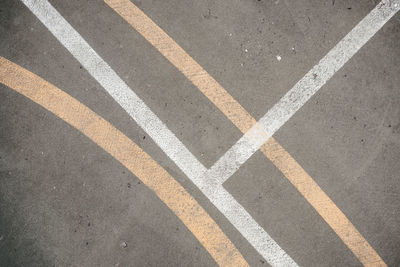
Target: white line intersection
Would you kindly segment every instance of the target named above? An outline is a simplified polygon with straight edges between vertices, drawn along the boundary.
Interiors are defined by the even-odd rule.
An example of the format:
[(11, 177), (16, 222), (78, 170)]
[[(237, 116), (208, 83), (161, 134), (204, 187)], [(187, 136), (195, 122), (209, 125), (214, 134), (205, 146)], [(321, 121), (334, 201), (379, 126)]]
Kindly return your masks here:
[(47, 0), (21, 0), (37, 17), (61, 43), (86, 69), (157, 144), (204, 194), (262, 256), (271, 266), (298, 266), (293, 260), (268, 234), (235, 199), (230, 193), (223, 188), (222, 183), (231, 177), (240, 167), (264, 143), (303, 105), (391, 18), (400, 8), (400, 0), (384, 0), (379, 4), (315, 66), (271, 109), (265, 114), (259, 122), (255, 125), (209, 169), (204, 166), (128, 86), (53, 7)]

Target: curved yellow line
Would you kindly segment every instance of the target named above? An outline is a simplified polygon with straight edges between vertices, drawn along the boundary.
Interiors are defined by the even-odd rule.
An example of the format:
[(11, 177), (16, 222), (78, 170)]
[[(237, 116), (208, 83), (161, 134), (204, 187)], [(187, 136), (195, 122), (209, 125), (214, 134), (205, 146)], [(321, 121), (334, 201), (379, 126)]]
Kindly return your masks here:
[[(129, 0), (103, 0), (124, 19), (150, 43), (197, 87), (211, 102), (215, 104), (228, 119), (241, 131), (245, 133), (257, 122), (222, 86), (167, 34), (142, 11)], [(264, 154), (286, 177), (329, 225), (364, 266), (387, 266), (382, 259), (362, 235), (358, 231), (345, 215), (311, 177), (283, 147), (272, 137), (260, 148)]]
[(0, 82), (32, 100), (74, 127), (81, 132), (111, 155), (155, 192), (158, 197), (168, 206), (193, 234), (210, 254), (217, 263), (222, 266), (249, 266), (241, 254), (216, 223), (199, 204), (172, 176), (131, 140), (108, 122), (81, 103), (61, 90), (36, 75), (0, 56)]

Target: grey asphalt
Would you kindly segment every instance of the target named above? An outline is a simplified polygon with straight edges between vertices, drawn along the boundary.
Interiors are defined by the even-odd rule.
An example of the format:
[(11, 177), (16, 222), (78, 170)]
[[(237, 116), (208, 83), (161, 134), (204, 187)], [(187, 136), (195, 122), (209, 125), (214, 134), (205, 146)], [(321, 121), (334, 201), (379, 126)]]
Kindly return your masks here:
[[(215, 266), (213, 259), (178, 218), (145, 186), (119, 163), (79, 132), (49, 112), (4, 85), (0, 85), (0, 266)], [(400, 14), (397, 14), (274, 136), (311, 176), (337, 205), (389, 266), (400, 266)], [(196, 1), (170, 0), (134, 1), (135, 4), (163, 29), (221, 84), (257, 120), (375, 6), (379, 1), (264, 0)], [(52, 4), (118, 74), (145, 102), (205, 166), (209, 167), (242, 136), (241, 132), (172, 65), (138, 33), (102, 1), (52, 0)], [(35, 17), (20, 1), (0, 0), (0, 55), (35, 73), (85, 104), (128, 136), (161, 165), (202, 205), (237, 247), (251, 266), (269, 266), (262, 258), (174, 164)], [(310, 205), (262, 153), (258, 152), (223, 185), (291, 257), (301, 266), (361, 266), (360, 262)]]

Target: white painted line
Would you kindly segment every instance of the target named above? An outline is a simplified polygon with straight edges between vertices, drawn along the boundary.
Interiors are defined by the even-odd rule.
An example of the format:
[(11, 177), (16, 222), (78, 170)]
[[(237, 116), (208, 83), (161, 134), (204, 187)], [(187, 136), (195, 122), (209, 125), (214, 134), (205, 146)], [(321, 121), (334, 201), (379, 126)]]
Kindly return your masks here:
[(85, 68), (126, 111), (177, 165), (225, 216), (248, 241), (265, 259), (271, 266), (298, 266), (279, 246), (230, 194), (220, 184), (218, 180), (211, 178), (204, 178), (205, 168), (184, 145), (160, 120), (112, 69), (90, 46), (54, 8), (47, 0), (21, 0), (38, 18), (60, 42)]
[(400, 10), (400, 0), (385, 0), (380, 3), (362, 20), (331, 50), (300, 80), (281, 98), (279, 102), (272, 107), (249, 131), (240, 138), (238, 142), (234, 145), (210, 168), (205, 175), (219, 180), (221, 184), (234, 174), (247, 159), (248, 159), (287, 121), (352, 57), (377, 31), (379, 31), (388, 20)]
[(175, 163), (186, 173), (192, 177), (198, 177), (199, 173), (203, 173), (206, 169), (166, 126), (129, 87), (115, 72), (90, 46), (81, 36), (58, 12), (47, 0), (21, 0), (39, 19), (60, 42), (82, 65), (114, 99), (146, 132)]

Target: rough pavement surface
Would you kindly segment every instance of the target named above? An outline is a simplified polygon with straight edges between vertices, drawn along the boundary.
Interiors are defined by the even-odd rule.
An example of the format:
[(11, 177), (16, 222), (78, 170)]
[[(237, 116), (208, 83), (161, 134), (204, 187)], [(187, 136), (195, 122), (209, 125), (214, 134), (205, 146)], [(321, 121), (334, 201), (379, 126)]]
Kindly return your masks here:
[[(216, 266), (215, 261), (179, 219), (141, 182), (118, 162), (82, 134), (51, 113), (0, 83), (0, 266)], [(348, 218), (389, 266), (400, 266), (400, 13), (396, 15), (303, 107), (274, 136), (311, 176)], [(378, 1), (256, 0), (208, 1), (157, 0), (139, 1), (133, 2), (166, 32), (225, 88), (257, 120), (264, 114), (347, 33), (374, 8)], [(242, 136), (241, 132), (162, 55), (103, 1), (51, 0), (50, 2), (206, 167), (210, 167)], [(72, 96), (104, 118), (129, 137), (170, 173), (206, 210), (240, 251), (251, 266), (269, 266), (260, 255), (144, 132), (20, 1), (0, 0), (0, 55), (38, 75)], [(358, 260), (328, 225), (283, 175), (261, 152), (257, 152), (223, 185), (285, 251), (301, 266), (362, 266)]]

